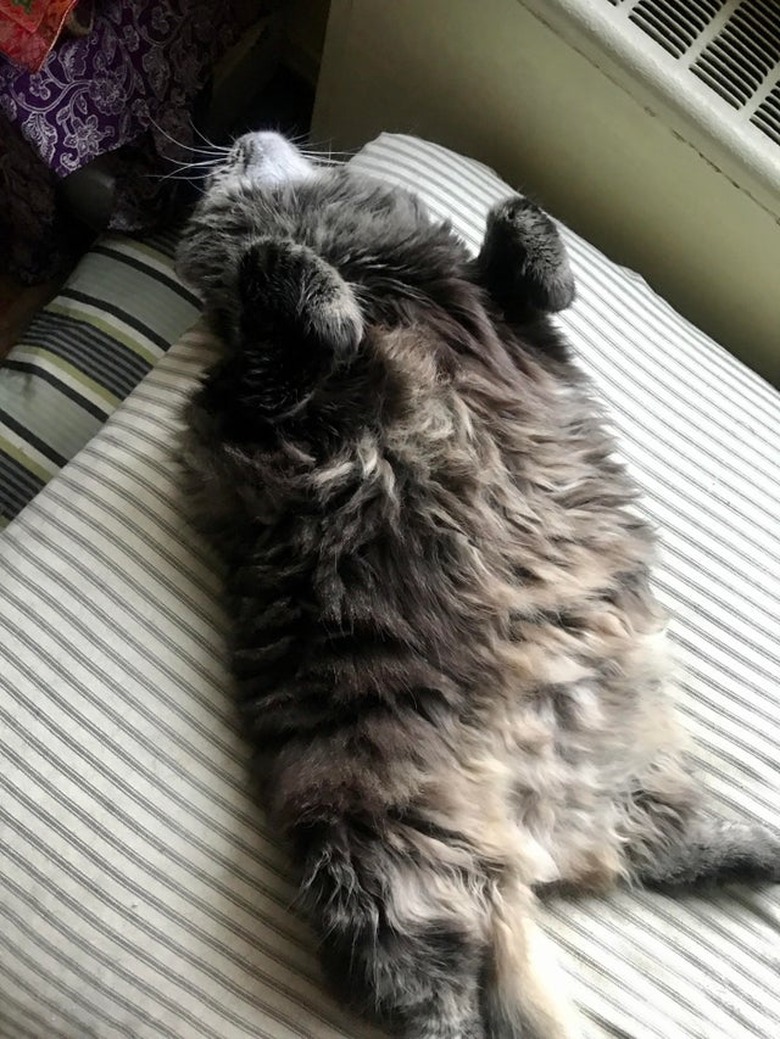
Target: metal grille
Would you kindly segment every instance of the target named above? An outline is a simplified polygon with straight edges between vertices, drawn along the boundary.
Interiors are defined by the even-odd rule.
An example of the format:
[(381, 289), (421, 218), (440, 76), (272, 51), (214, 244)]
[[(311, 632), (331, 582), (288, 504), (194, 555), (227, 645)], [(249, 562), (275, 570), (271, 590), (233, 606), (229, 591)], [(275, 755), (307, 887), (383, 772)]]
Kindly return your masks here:
[(704, 49), (692, 66), (693, 73), (733, 107), (740, 108), (747, 104), (780, 61), (780, 4), (773, 0), (743, 0), (721, 31)]
[(676, 58), (680, 58), (725, 5), (726, 0), (640, 0), (629, 12), (629, 19), (665, 50)]
[(759, 105), (751, 119), (751, 123), (774, 142), (780, 146), (780, 82), (778, 82)]

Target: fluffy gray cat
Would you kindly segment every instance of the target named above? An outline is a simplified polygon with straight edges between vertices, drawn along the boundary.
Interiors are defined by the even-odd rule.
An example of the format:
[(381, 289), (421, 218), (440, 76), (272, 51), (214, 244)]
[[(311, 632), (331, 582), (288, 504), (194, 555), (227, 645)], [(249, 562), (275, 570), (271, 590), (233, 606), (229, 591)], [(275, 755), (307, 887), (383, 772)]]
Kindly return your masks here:
[(712, 816), (691, 770), (670, 703), (662, 615), (647, 583), (655, 537), (632, 507), (637, 490), (618, 461), (588, 387), (548, 315), (568, 305), (575, 289), (555, 225), (531, 202), (513, 197), (491, 212), (482, 252), (473, 260), (448, 225), (434, 222), (415, 197), (343, 168), (320, 169), (277, 134), (254, 134), (241, 138), (213, 176), (179, 247), (178, 270), (202, 295), (207, 316), (224, 340), (225, 354), (189, 404), (183, 456), (197, 521), (224, 555), (234, 628), (233, 668), (269, 815), (288, 840), (301, 875), (300, 895), (320, 939), (325, 971), (352, 1005), (412, 1039), (557, 1039), (580, 1034), (535, 925), (535, 899), (546, 888), (604, 889), (621, 882), (677, 886), (737, 877), (780, 880), (780, 839), (751, 823), (727, 823)]

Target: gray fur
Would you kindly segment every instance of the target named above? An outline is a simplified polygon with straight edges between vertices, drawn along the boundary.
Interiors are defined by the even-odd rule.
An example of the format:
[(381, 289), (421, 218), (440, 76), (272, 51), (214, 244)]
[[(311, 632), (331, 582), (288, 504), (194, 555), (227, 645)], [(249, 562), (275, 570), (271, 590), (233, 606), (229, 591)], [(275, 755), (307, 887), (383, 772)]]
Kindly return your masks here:
[(528, 202), (513, 199), (493, 211), (482, 255), (473, 262), (448, 226), (432, 222), (414, 197), (345, 170), (316, 170), (281, 139), (259, 134), (216, 173), (180, 244), (179, 269), (203, 296), (207, 316), (225, 339), (225, 356), (189, 404), (183, 456), (196, 520), (223, 553), (234, 622), (233, 667), (268, 811), (290, 846), (301, 875), (301, 900), (321, 940), (323, 963), (335, 987), (359, 1009), (415, 1039), (548, 1039), (579, 1034), (534, 920), (535, 894), (557, 884), (598, 891), (621, 881), (673, 884), (744, 877), (778, 880), (778, 837), (750, 823), (727, 825), (710, 817), (672, 710), (671, 673), (664, 651), (664, 619), (649, 587), (655, 536), (634, 509), (636, 489), (618, 461), (590, 391), (546, 314), (570, 301), (574, 287), (562, 243), (552, 222)]
[(478, 260), (481, 277), (489, 283), (492, 295), (513, 318), (521, 318), (534, 311), (553, 312), (563, 310), (572, 303), (575, 295), (574, 279), (563, 242), (549, 217), (527, 198), (513, 197), (495, 207), (488, 216), (485, 244)]

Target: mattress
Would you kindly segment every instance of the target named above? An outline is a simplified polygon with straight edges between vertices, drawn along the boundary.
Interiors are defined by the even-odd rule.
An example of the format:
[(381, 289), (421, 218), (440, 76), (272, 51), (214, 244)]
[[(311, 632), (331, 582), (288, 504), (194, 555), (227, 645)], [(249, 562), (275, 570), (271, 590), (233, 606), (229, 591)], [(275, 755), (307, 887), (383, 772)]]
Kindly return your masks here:
[[(215, 347), (197, 328), (170, 350), (95, 436), (0, 535), (0, 1036), (7, 1039), (144, 1037), (174, 1039), (353, 1039), (377, 1035), (337, 1006), (321, 988), (312, 936), (294, 911), (286, 858), (246, 791), (247, 750), (238, 735), (226, 667), (218, 565), (183, 523), (172, 449), (183, 401)], [(780, 826), (780, 708), (777, 618), (780, 613), (780, 399), (777, 393), (671, 310), (637, 275), (618, 267), (564, 227), (579, 285), (578, 302), (560, 319), (603, 396), (625, 460), (646, 491), (642, 506), (661, 532), (664, 553), (656, 577), (657, 592), (672, 614), (670, 634), (682, 666), (679, 708), (696, 741), (696, 759), (721, 810)], [(679, 896), (632, 892), (549, 903), (543, 915), (591, 1037), (742, 1039), (780, 1035), (780, 889), (732, 885), (717, 892)], [(418, 190), (436, 215), (449, 218), (472, 249), (478, 248), (488, 205), (510, 192), (492, 171), (425, 141), (384, 134), (352, 159), (356, 167)]]

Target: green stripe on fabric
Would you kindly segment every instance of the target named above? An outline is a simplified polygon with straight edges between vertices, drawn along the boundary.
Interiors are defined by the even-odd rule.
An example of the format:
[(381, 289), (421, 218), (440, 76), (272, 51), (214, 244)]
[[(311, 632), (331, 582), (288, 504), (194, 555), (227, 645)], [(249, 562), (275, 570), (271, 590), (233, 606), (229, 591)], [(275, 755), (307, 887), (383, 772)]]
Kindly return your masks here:
[(97, 404), (77, 388), (60, 378), (57, 373), (52, 373), (45, 365), (14, 359), (6, 362), (8, 369), (44, 382), (56, 392), (62, 394), (69, 404), (74, 404), (79, 408), (84, 410), (102, 423), (107, 417), (107, 409), (103, 406)]
[(148, 243), (135, 240), (121, 239), (104, 239), (102, 244), (119, 248), (125, 253), (135, 255), (142, 261), (145, 256), (159, 262), (169, 269), (172, 277), (174, 276), (173, 264), (169, 256), (164, 252)]
[(112, 234), (99, 238), (98, 244), (113, 247), (120, 247), (124, 250), (135, 252), (139, 255), (143, 253), (173, 270), (174, 264), (173, 256), (184, 226), (178, 229), (172, 229), (157, 232), (141, 240), (136, 238), (129, 238), (120, 234)]
[[(82, 406), (79, 397), (68, 396), (58, 385), (36, 378), (35, 383), (36, 408), (32, 410), (27, 407), (24, 401), (18, 401), (7, 395), (2, 399), (6, 422), (18, 424), (20, 437), (27, 439), (35, 446), (38, 441), (41, 451), (63, 464), (75, 455), (92, 437), (101, 428), (106, 416)], [(118, 402), (114, 400), (105, 410), (113, 411)]]
[(0, 450), (45, 483), (59, 470), (53, 465), (49, 470), (27, 454), (14, 442), (0, 432)]
[(95, 297), (91, 297), (92, 304), (97, 309), (102, 311), (100, 315), (91, 312), (82, 305), (75, 301), (60, 297), (48, 305), (47, 311), (65, 316), (73, 317), (99, 330), (105, 334), (117, 340), (144, 360), (152, 367), (156, 364), (160, 355), (141, 344), (131, 331), (121, 327), (119, 319), (113, 319), (102, 310), (101, 300)]
[(143, 253), (140, 249), (98, 244), (98, 248), (85, 256), (63, 290), (69, 299), (72, 293), (85, 296), (102, 310), (127, 315), (126, 324), (141, 331), (148, 329), (150, 339), (164, 350), (198, 319), (199, 306), (194, 297), (187, 298), (189, 292), (178, 284), (169, 260)]
[(88, 393), (93, 394), (104, 401), (108, 410), (113, 411), (120, 402), (121, 398), (88, 376), (79, 368), (44, 347), (34, 346), (22, 343), (18, 345), (34, 350), (36, 362), (44, 361), (49, 366), (56, 369), (64, 376), (82, 386)]
[(194, 308), (200, 309), (200, 301), (196, 295), (182, 284), (170, 269), (161, 265), (152, 265), (149, 258), (140, 259), (132, 252), (109, 245), (98, 244), (93, 247), (93, 253), (105, 256), (131, 270), (153, 279), (167, 290), (174, 293)]
[(40, 350), (47, 350), (80, 369), (86, 377), (94, 380), (120, 398), (124, 398), (150, 370), (149, 363), (115, 339), (73, 317), (43, 311), (34, 318), (25, 336), (28, 341), (37, 343), (35, 347), (20, 347), (6, 360), (6, 368), (19, 364), (30, 363), (40, 370)]

